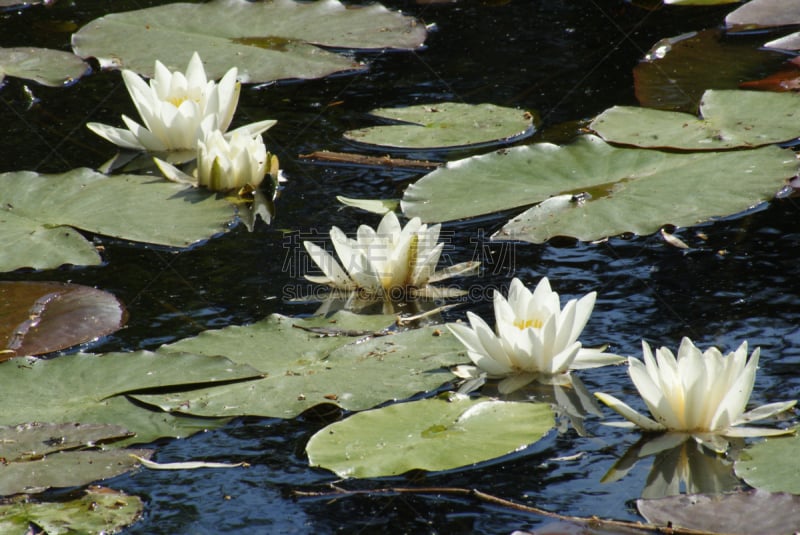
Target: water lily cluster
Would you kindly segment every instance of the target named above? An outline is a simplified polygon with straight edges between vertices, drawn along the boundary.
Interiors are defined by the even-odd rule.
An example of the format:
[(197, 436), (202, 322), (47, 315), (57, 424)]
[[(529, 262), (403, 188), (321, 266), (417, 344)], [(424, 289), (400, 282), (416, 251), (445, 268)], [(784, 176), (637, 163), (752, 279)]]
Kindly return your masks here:
[(132, 70), (122, 70), (122, 77), (143, 124), (122, 114), (125, 129), (94, 122), (86, 124), (92, 131), (121, 148), (159, 154), (189, 153), (198, 162), (191, 174), (185, 173), (163, 159), (155, 158), (156, 163), (166, 178), (174, 181), (208, 188), (214, 191), (228, 191), (246, 187), (257, 188), (268, 174), (275, 183), (279, 178), (278, 158), (268, 152), (260, 135), (277, 122), (272, 119), (250, 123), (228, 132), (238, 103), (240, 84), (237, 80), (237, 67), (230, 68), (218, 83), (208, 79), (201, 59), (195, 51), (189, 62), (185, 72), (171, 71), (159, 61), (155, 61), (155, 75), (148, 83)]
[[(654, 354), (647, 343), (643, 342), (644, 363), (636, 358), (628, 358), (630, 376), (653, 418), (642, 415), (615, 397), (604, 393), (595, 393), (596, 397), (629, 421), (612, 425), (637, 427), (647, 432), (666, 433), (660, 444), (664, 447), (675, 446), (690, 437), (713, 451), (724, 452), (728, 447), (727, 437), (773, 436), (791, 433), (791, 429), (741, 427), (747, 423), (768, 418), (792, 408), (797, 401), (775, 402), (746, 411), (755, 381), (760, 352), (757, 347), (748, 358), (748, 347), (745, 341), (732, 353), (724, 356), (716, 347), (701, 351), (687, 338), (683, 338), (676, 357), (668, 348), (658, 348)], [(466, 379), (499, 378), (498, 390), (505, 395), (533, 381), (551, 384), (569, 384), (571, 370), (591, 368), (623, 362), (624, 358), (596, 349), (584, 348), (578, 339), (591, 314), (597, 296), (594, 292), (568, 302), (561, 308), (558, 294), (551, 289), (549, 281), (545, 276), (531, 293), (517, 277), (512, 280), (507, 298), (496, 291), (494, 296), (495, 330), (477, 315), (467, 311), (469, 326), (461, 323), (447, 324), (448, 329), (462, 342), (474, 366), (459, 366), (454, 373)]]

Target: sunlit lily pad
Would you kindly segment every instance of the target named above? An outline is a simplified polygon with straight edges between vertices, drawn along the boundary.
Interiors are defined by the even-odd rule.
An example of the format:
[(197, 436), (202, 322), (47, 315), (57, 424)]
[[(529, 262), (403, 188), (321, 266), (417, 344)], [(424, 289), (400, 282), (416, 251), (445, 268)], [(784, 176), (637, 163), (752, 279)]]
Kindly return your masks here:
[(138, 401), (156, 406), (164, 410), (201, 416), (226, 416), (255, 415), (268, 417), (291, 418), (319, 404), (333, 404), (349, 410), (363, 410), (387, 401), (406, 398), (416, 393), (433, 389), (455, 378), (446, 367), (467, 361), (459, 341), (442, 329), (430, 327), (392, 334), (379, 335), (395, 319), (390, 316), (358, 316), (343, 311), (330, 318), (294, 319), (276, 314), (253, 325), (227, 327), (159, 348), (159, 352), (186, 351), (210, 355), (224, 355), (234, 361), (249, 364), (267, 375), (260, 380), (171, 394), (133, 396)]
[(68, 423), (56, 424), (34, 423), (0, 427), (0, 444), (2, 444), (2, 456), (5, 463), (30, 460), (56, 452), (94, 446), (107, 442), (111, 442), (129, 437), (132, 433), (123, 427), (111, 424), (90, 424)]
[(602, 113), (590, 124), (591, 128), (607, 141), (650, 148), (665, 148), (689, 150), (716, 150), (743, 147), (747, 148), (786, 141), (800, 136), (800, 95), (792, 93), (780, 93), (734, 90), (709, 90), (704, 93), (699, 110), (700, 118), (684, 113), (655, 110), (641, 107), (615, 106)]
[(793, 152), (772, 146), (746, 151), (676, 153), (614, 147), (593, 136), (583, 136), (570, 145), (560, 146), (544, 143), (513, 148), (454, 162), (429, 174), (407, 188), (402, 203), (403, 210), (409, 217), (418, 216), (428, 222), (467, 218), (535, 203), (542, 203), (531, 211), (516, 218), (493, 238), (542, 242), (556, 235), (572, 236), (586, 241), (628, 232), (650, 235), (666, 223), (686, 227), (713, 217), (734, 214), (773, 197), (797, 170)]
[(762, 76), (764, 71), (772, 67), (777, 68), (786, 57), (782, 54), (763, 50), (752, 39), (738, 38), (726, 38), (720, 29), (710, 29), (663, 39), (654, 44), (643, 59), (634, 69), (635, 92), (639, 103), (645, 107), (694, 113), (705, 91), (709, 89), (736, 89), (741, 82)]
[(121, 302), (110, 293), (86, 286), (53, 282), (0, 282), (0, 361), (19, 355), (40, 355), (90, 341), (115, 331), (123, 326), (127, 318), (127, 313)]
[(6, 75), (35, 81), (43, 85), (56, 87), (69, 84), (82, 76), (89, 70), (89, 66), (80, 58), (71, 53), (55, 50), (31, 47), (18, 47), (16, 48), (0, 48), (0, 83)]
[(174, 3), (104, 16), (89, 23), (72, 36), (74, 52), (82, 57), (95, 56), (104, 67), (127, 68), (152, 78), (155, 59), (159, 60), (171, 69), (182, 69), (194, 50), (203, 58), (209, 78), (219, 78), (233, 66), (238, 67), (240, 81), (257, 82), (294, 78), (319, 78), (336, 72), (362, 69), (364, 65), (314, 45), (347, 49), (417, 49), (426, 39), (426, 27), (414, 19), (389, 10), (377, 3), (364, 7), (346, 6), (337, 0), (322, 0), (315, 2), (296, 2), (292, 0), (275, 0), (268, 2), (250, 2), (243, 0), (214, 0), (204, 4)]
[(173, 353), (168, 356), (140, 350), (132, 353), (84, 354), (67, 355), (47, 360), (18, 357), (0, 364), (0, 425), (13, 425), (34, 421), (60, 423), (78, 422), (93, 423), (111, 423), (122, 426), (136, 434), (136, 440), (146, 442), (162, 436), (185, 436), (204, 427), (193, 418), (182, 421), (173, 416), (145, 409), (128, 401), (122, 394), (148, 391), (161, 388), (175, 390), (258, 377), (260, 373), (249, 366), (234, 363), (226, 358)]
[(82, 167), (57, 176), (25, 171), (0, 174), (0, 241), (5, 245), (0, 251), (0, 271), (8, 271), (23, 267), (42, 269), (54, 268), (63, 264), (96, 265), (101, 261), (95, 247), (79, 234), (76, 229), (123, 239), (175, 247), (186, 247), (226, 231), (235, 214), (234, 207), (227, 201), (210, 193), (147, 176), (131, 175), (107, 176)]
[(396, 108), (384, 108), (372, 110), (371, 115), (392, 121), (391, 124), (371, 127), (345, 132), (344, 137), (352, 141), (384, 147), (407, 149), (440, 149), (508, 142), (533, 133), (533, 116), (523, 110), (502, 107), (491, 104), (474, 105), (462, 103), (445, 102)]
[(0, 464), (0, 495), (41, 492), (50, 488), (64, 488), (83, 485), (117, 476), (135, 468), (139, 463), (131, 454), (147, 458), (152, 454), (152, 450), (140, 450), (116, 449), (98, 450), (66, 451), (53, 453), (40, 458)]
[(794, 435), (788, 437), (770, 438), (750, 446), (741, 453), (734, 466), (737, 476), (743, 479), (751, 486), (773, 492), (787, 492), (800, 495), (800, 458), (797, 453), (800, 449), (800, 436)]
[(738, 534), (747, 535), (756, 533), (765, 535), (795, 533), (800, 522), (800, 498), (789, 494), (772, 494), (758, 489), (754, 491), (718, 495), (697, 494), (666, 497), (652, 500), (636, 500), (639, 511), (650, 523), (660, 526), (692, 529), (704, 533)]
[(55, 535), (74, 533), (96, 534), (105, 533), (115, 533), (138, 520), (144, 510), (143, 502), (139, 497), (126, 495), (125, 493), (100, 487), (91, 487), (78, 498), (54, 502), (42, 502), (28, 496), (23, 496), (0, 503), (0, 532), (11, 534), (31, 533), (30, 525), (37, 526), (44, 534)]
[(758, 28), (788, 26), (800, 23), (800, 3), (790, 0), (751, 0), (727, 15), (725, 22), (727, 27), (736, 30), (745, 30)]
[(497, 458), (519, 450), (541, 439), (554, 425), (554, 416), (548, 404), (542, 403), (510, 402), (460, 398), (450, 400), (436, 398), (390, 405), (379, 409), (359, 413), (321, 429), (309, 441), (306, 448), (310, 465), (329, 469), (341, 477), (364, 478), (398, 475), (415, 469), (439, 471), (462, 467)]

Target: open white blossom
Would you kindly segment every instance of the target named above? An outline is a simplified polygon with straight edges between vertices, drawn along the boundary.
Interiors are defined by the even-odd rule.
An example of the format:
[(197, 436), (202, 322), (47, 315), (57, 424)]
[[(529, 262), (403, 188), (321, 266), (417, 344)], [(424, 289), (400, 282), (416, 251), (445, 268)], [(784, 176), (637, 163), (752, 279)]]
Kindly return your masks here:
[(321, 247), (309, 241), (304, 242), (305, 249), (324, 274), (320, 276), (304, 275), (309, 281), (330, 286), (338, 290), (363, 292), (367, 295), (372, 295), (395, 299), (407, 298), (415, 290), (424, 288), (431, 282), (470, 271), (477, 266), (475, 262), (460, 264), (437, 273), (436, 269), (444, 244), (438, 242), (441, 225), (422, 224), (419, 218), (413, 218), (403, 228), (394, 212), (387, 212), (376, 229), (363, 224), (358, 228), (356, 239), (348, 238), (342, 230), (334, 226), (330, 231), (330, 236), (339, 261)]
[(767, 418), (793, 407), (797, 401), (771, 403), (745, 412), (754, 384), (760, 351), (757, 347), (747, 360), (747, 342), (743, 342), (736, 351), (725, 356), (713, 346), (702, 353), (689, 338), (683, 338), (676, 357), (668, 348), (658, 348), (654, 356), (648, 344), (643, 341), (644, 363), (634, 358), (629, 358), (629, 374), (654, 419), (644, 416), (613, 396), (602, 393), (594, 393), (598, 398), (629, 421), (616, 424), (627, 427), (637, 426), (646, 431), (685, 434), (719, 452), (726, 451), (728, 444), (722, 437), (746, 437), (788, 434), (792, 430), (748, 427), (737, 427), (742, 424)]
[(166, 178), (176, 182), (205, 187), (213, 191), (227, 191), (242, 188), (246, 186), (256, 189), (268, 173), (273, 177), (273, 184), (278, 182), (278, 159), (267, 151), (260, 134), (253, 136), (237, 130), (225, 135), (219, 130), (207, 131), (206, 124), (201, 130), (204, 134), (197, 147), (197, 164), (193, 175), (188, 175), (167, 162), (154, 158), (155, 162)]
[[(122, 119), (127, 129), (119, 128), (95, 122), (88, 123), (87, 127), (98, 135), (122, 148), (155, 152), (194, 150), (202, 136), (199, 132), (200, 126), (207, 117), (214, 117), (215, 128), (224, 132), (228, 129), (237, 106), (241, 86), (236, 79), (238, 71), (234, 66), (223, 77), (218, 84), (208, 80), (200, 56), (195, 52), (190, 60), (185, 73), (169, 71), (160, 61), (155, 61), (155, 75), (148, 84), (133, 71), (123, 69), (122, 77), (144, 125), (122, 114)], [(246, 125), (237, 129), (252, 136), (259, 134), (276, 123), (272, 119)]]
[(464, 345), (472, 362), (490, 378), (505, 378), (498, 386), (501, 393), (508, 393), (536, 380), (553, 383), (569, 383), (569, 370), (598, 367), (623, 362), (624, 358), (595, 349), (583, 348), (578, 339), (591, 314), (597, 294), (592, 292), (577, 300), (572, 298), (562, 310), (558, 294), (551, 289), (548, 279), (544, 277), (532, 293), (518, 278), (512, 279), (507, 300), (497, 290), (494, 295), (495, 331), (491, 329), (483, 319), (471, 312), (467, 312), (471, 328), (461, 324), (447, 324), (450, 330)]

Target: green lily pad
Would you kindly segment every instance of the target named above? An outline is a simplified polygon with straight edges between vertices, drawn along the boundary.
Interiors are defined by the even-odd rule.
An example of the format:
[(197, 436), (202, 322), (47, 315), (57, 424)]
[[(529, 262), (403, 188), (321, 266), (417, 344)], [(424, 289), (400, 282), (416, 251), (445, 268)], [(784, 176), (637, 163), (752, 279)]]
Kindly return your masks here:
[(709, 89), (736, 89), (744, 81), (763, 76), (765, 70), (779, 67), (785, 58), (783, 54), (763, 50), (750, 39), (741, 38), (735, 39), (727, 38), (720, 29), (709, 29), (663, 39), (656, 43), (634, 69), (635, 92), (639, 104), (644, 107), (692, 113), (696, 111), (705, 91)]
[(716, 533), (749, 535), (754, 533), (765, 534), (783, 534), (794, 533), (800, 523), (800, 497), (784, 494), (773, 494), (758, 489), (754, 491), (725, 494), (699, 494), (672, 496), (651, 500), (637, 500), (637, 509), (651, 524), (671, 528), (684, 528), (711, 535)]
[(743, 450), (734, 465), (735, 474), (753, 487), (773, 492), (786, 492), (794, 494), (800, 494), (800, 459), (797, 454), (800, 449), (800, 435), (793, 436), (769, 438), (750, 446)]
[(147, 458), (152, 454), (152, 450), (109, 449), (111, 450), (100, 450), (69, 451), (53, 453), (41, 458), (19, 462), (0, 463), (0, 495), (41, 492), (50, 488), (64, 488), (84, 485), (116, 476), (128, 472), (140, 464), (131, 454)]
[(249, 366), (234, 363), (223, 357), (172, 353), (168, 355), (141, 351), (132, 353), (74, 354), (47, 360), (17, 357), (0, 364), (0, 425), (16, 425), (23, 422), (83, 423), (110, 423), (122, 426), (135, 433), (137, 442), (146, 442), (162, 436), (185, 436), (204, 427), (195, 419), (182, 420), (172, 416), (142, 408), (125, 399), (124, 394), (162, 388), (175, 390), (258, 377), (260, 373)]
[(171, 411), (199, 416), (227, 416), (254, 415), (267, 417), (292, 418), (317, 405), (330, 404), (349, 410), (363, 410), (387, 401), (406, 398), (419, 392), (431, 390), (455, 378), (446, 368), (466, 361), (461, 343), (444, 330), (431, 327), (380, 336), (381, 330), (395, 319), (391, 316), (359, 316), (346, 312), (339, 312), (331, 318), (294, 319), (276, 314), (249, 326), (233, 326), (213, 331), (160, 348), (158, 352), (169, 354), (174, 351), (191, 351), (199, 354), (224, 355), (234, 361), (251, 365), (263, 371), (266, 376), (260, 380), (184, 392), (132, 396), (138, 401)]
[(41, 502), (25, 495), (0, 504), (0, 532), (10, 534), (22, 534), (31, 532), (30, 525), (34, 525), (49, 535), (57, 535), (75, 533), (117, 533), (123, 528), (137, 521), (140, 517), (144, 508), (142, 500), (135, 496), (129, 496), (122, 492), (100, 487), (91, 487), (80, 497), (66, 501), (52, 502)]
[(43, 85), (56, 87), (70, 84), (82, 76), (89, 70), (89, 66), (80, 58), (71, 53), (55, 50), (31, 47), (19, 47), (15, 48), (0, 48), (0, 83), (5, 75), (32, 80)]
[(29, 355), (40, 355), (89, 341), (111, 333), (122, 327), (127, 319), (127, 313), (121, 302), (110, 293), (86, 286), (56, 282), (10, 282), (0, 281), (0, 361), (16, 356)]
[(533, 118), (531, 114), (522, 110), (502, 107), (491, 104), (474, 105), (462, 103), (444, 102), (445, 103), (426, 104), (397, 108), (382, 108), (369, 111), (371, 115), (392, 121), (396, 124), (352, 130), (344, 133), (344, 137), (352, 141), (378, 146), (405, 149), (433, 149), (456, 148), (509, 142), (533, 133)]
[(377, 3), (364, 7), (346, 6), (337, 0), (323, 0), (315, 2), (297, 2), (290, 0), (273, 0), (269, 2), (250, 2), (243, 0), (214, 0), (203, 4), (175, 3), (105, 16), (90, 22), (72, 36), (72, 45), (76, 54), (83, 57), (95, 56), (104, 67), (126, 68), (152, 78), (155, 60), (159, 60), (172, 70), (183, 69), (192, 52), (197, 51), (202, 58), (209, 78), (220, 78), (230, 67), (237, 66), (240, 81), (252, 83), (294, 78), (318, 78), (337, 72), (363, 69), (364, 65), (314, 45), (336, 48), (373, 50), (390, 49), (412, 50), (421, 46), (426, 38), (425, 26), (414, 19), (389, 10)]
[(91, 447), (106, 442), (114, 441), (129, 437), (133, 434), (123, 427), (110, 424), (78, 424), (69, 423), (55, 424), (31, 423), (14, 426), (0, 427), (0, 444), (2, 444), (2, 455), (5, 463), (31, 460), (51, 453), (85, 447)]
[(371, 213), (376, 213), (382, 215), (388, 212), (397, 210), (400, 203), (400, 199), (362, 199), (350, 198), (342, 196), (337, 196), (336, 199), (344, 205), (364, 210)]
[(781, 93), (733, 90), (709, 90), (704, 93), (700, 106), (701, 119), (689, 114), (656, 110), (641, 107), (615, 106), (605, 111), (592, 121), (589, 127), (608, 142), (651, 148), (664, 148), (688, 150), (715, 150), (754, 147), (786, 141), (800, 136), (800, 95), (792, 93)]
[(306, 448), (310, 465), (330, 469), (340, 477), (363, 478), (398, 475), (416, 469), (435, 471), (454, 469), (497, 458), (519, 450), (541, 439), (554, 425), (554, 416), (548, 404), (542, 403), (509, 402), (459, 398), (450, 401), (438, 398), (390, 405), (379, 409), (359, 413), (323, 428), (310, 438)]
[(0, 240), (5, 245), (0, 251), (0, 271), (8, 271), (23, 267), (39, 269), (55, 268), (63, 264), (98, 265), (101, 261), (95, 247), (79, 234), (76, 229), (123, 239), (175, 247), (186, 247), (226, 231), (234, 216), (234, 207), (222, 198), (198, 189), (190, 188), (148, 176), (130, 175), (107, 176), (82, 167), (56, 176), (24, 171), (0, 174)]
[(407, 188), (402, 203), (403, 212), (410, 217), (418, 216), (428, 222), (467, 218), (535, 203), (542, 203), (515, 219), (495, 235), (493, 239), (518, 239), (539, 243), (557, 235), (573, 236), (583, 240), (592, 240), (628, 232), (648, 234), (669, 223), (679, 226), (689, 226), (713, 217), (734, 214), (771, 198), (796, 172), (796, 163), (791, 152), (772, 146), (746, 151), (679, 153), (614, 147), (593, 136), (582, 136), (570, 145), (560, 146), (544, 143), (518, 147), (454, 162), (429, 174)]
[(725, 22), (727, 28), (735, 30), (748, 30), (756, 28), (763, 28), (787, 26), (800, 24), (800, 3), (784, 0), (751, 0), (727, 15)]

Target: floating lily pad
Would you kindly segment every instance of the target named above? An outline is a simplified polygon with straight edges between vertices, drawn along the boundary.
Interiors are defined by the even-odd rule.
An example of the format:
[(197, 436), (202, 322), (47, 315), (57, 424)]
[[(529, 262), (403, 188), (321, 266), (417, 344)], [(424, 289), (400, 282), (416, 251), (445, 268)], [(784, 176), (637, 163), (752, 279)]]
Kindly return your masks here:
[(460, 398), (449, 400), (435, 398), (397, 404), (356, 414), (321, 429), (309, 441), (306, 448), (310, 465), (329, 469), (341, 477), (364, 478), (398, 475), (416, 469), (435, 471), (454, 469), (497, 458), (519, 450), (541, 439), (554, 425), (554, 416), (548, 404), (542, 403), (510, 402)]
[(697, 494), (666, 497), (652, 500), (636, 500), (639, 511), (650, 523), (660, 526), (687, 528), (710, 534), (716, 533), (749, 535), (755, 533), (763, 535), (774, 535), (795, 533), (800, 522), (800, 498), (787, 494), (772, 494), (758, 489), (750, 492), (716, 495)]
[(606, 141), (649, 148), (664, 148), (688, 150), (717, 150), (743, 147), (747, 148), (786, 141), (800, 136), (800, 95), (792, 93), (780, 93), (733, 90), (710, 90), (705, 92), (700, 104), (700, 119), (690, 114), (649, 109), (640, 107), (616, 106), (608, 109), (591, 122), (590, 127)]
[(317, 405), (330, 404), (349, 410), (363, 410), (390, 400), (407, 398), (416, 393), (433, 389), (455, 378), (446, 368), (466, 360), (461, 344), (452, 335), (434, 327), (430, 327), (381, 336), (375, 335), (395, 319), (391, 316), (360, 316), (341, 311), (331, 318), (295, 319), (275, 314), (260, 322), (247, 326), (233, 326), (213, 331), (160, 348), (158, 352), (187, 351), (211, 355), (224, 355), (234, 361), (252, 365), (266, 374), (262, 380), (171, 394), (132, 396), (138, 401), (156, 406), (164, 410), (200, 416), (226, 416), (255, 415), (268, 417), (291, 418)]
[(67, 355), (47, 360), (18, 357), (0, 364), (0, 425), (14, 425), (32, 421), (62, 423), (77, 422), (118, 424), (135, 433), (137, 441), (146, 442), (162, 436), (185, 436), (204, 427), (194, 419), (181, 420), (169, 415), (142, 408), (126, 400), (121, 394), (147, 391), (160, 388), (175, 390), (258, 377), (260, 373), (249, 366), (234, 363), (226, 358), (173, 353), (169, 355), (141, 351), (132, 353), (84, 354)]
[(32, 80), (43, 85), (56, 87), (70, 84), (88, 72), (89, 66), (80, 58), (71, 53), (55, 50), (31, 47), (19, 47), (15, 48), (0, 48), (0, 83), (5, 75)]
[(373, 50), (388, 49), (417, 49), (426, 39), (426, 27), (414, 19), (389, 10), (377, 3), (364, 7), (346, 6), (337, 0), (322, 0), (314, 2), (297, 2), (290, 0), (275, 0), (268, 2), (251, 2), (243, 0), (214, 0), (204, 4), (175, 3), (105, 16), (91, 22), (73, 34), (72, 43), (75, 53), (82, 57), (95, 56), (104, 67), (127, 68), (152, 78), (155, 59), (172, 69), (182, 69), (194, 50), (203, 58), (208, 77), (219, 78), (233, 66), (238, 67), (239, 79), (245, 82), (258, 82), (294, 78), (319, 78), (336, 72), (364, 69), (363, 65), (341, 55), (324, 50), (317, 45), (336, 48)]
[(794, 435), (786, 437), (766, 439), (758, 443), (751, 445), (742, 452), (734, 466), (737, 476), (743, 479), (751, 486), (771, 492), (788, 492), (794, 494), (800, 494), (800, 459), (797, 454), (800, 449), (800, 436)]
[(55, 502), (40, 502), (30, 496), (23, 496), (0, 504), (0, 532), (11, 534), (31, 533), (30, 525), (34, 525), (49, 535), (57, 535), (73, 533), (116, 533), (139, 519), (143, 511), (143, 503), (140, 498), (117, 491), (100, 487), (91, 487), (82, 496), (70, 500)]
[(40, 355), (96, 339), (122, 328), (127, 319), (127, 313), (121, 302), (110, 293), (86, 286), (53, 282), (0, 282), (0, 353), (0, 361), (16, 356), (27, 355)]
[(376, 213), (382, 215), (388, 212), (396, 210), (399, 206), (400, 202), (399, 199), (362, 199), (350, 198), (342, 196), (336, 196), (338, 201), (347, 206), (361, 209), (371, 213)]
[(392, 121), (394, 124), (359, 129), (345, 132), (344, 137), (349, 140), (372, 145), (403, 149), (442, 149), (505, 143), (533, 134), (533, 118), (531, 114), (522, 110), (487, 104), (474, 105), (462, 103), (444, 102), (445, 103), (426, 104), (397, 108), (383, 108), (370, 111), (371, 115)]
[(796, 163), (790, 151), (771, 146), (749, 151), (678, 153), (614, 147), (593, 136), (583, 136), (570, 145), (560, 146), (544, 143), (518, 147), (454, 162), (429, 174), (407, 188), (402, 203), (404, 214), (430, 222), (467, 218), (535, 203), (543, 203), (514, 220), (492, 238), (543, 242), (557, 234), (588, 240), (630, 232), (648, 235), (668, 223), (686, 227), (713, 217), (734, 214), (771, 198), (796, 172)]
[(130, 455), (149, 458), (153, 450), (109, 449), (105, 450), (65, 451), (50, 454), (42, 458), (0, 464), (0, 495), (9, 495), (23, 493), (37, 493), (52, 488), (64, 488), (83, 485), (117, 476), (133, 469), (140, 463)]
[(30, 423), (13, 426), (0, 427), (0, 444), (2, 444), (2, 456), (5, 463), (11, 462), (26, 461), (56, 452), (93, 446), (130, 437), (132, 433), (123, 427), (111, 424), (89, 424), (67, 423), (58, 424)]
[(738, 38), (726, 38), (720, 29), (710, 29), (663, 39), (657, 42), (634, 69), (635, 92), (639, 103), (644, 107), (694, 113), (705, 91), (709, 89), (735, 89), (743, 82), (762, 75), (765, 70), (771, 67), (777, 68), (786, 57), (782, 54), (763, 50), (752, 39)]
[(747, 30), (757, 28), (776, 27), (800, 24), (800, 3), (788, 0), (751, 0), (727, 15), (725, 22), (728, 29), (741, 30)]
[(57, 175), (44, 175), (26, 171), (0, 174), (0, 241), (5, 245), (0, 251), (0, 271), (8, 271), (23, 267), (42, 269), (54, 268), (63, 264), (96, 265), (102, 261), (94, 246), (78, 233), (76, 229), (123, 239), (175, 247), (186, 247), (226, 231), (234, 216), (234, 207), (222, 198), (199, 189), (190, 188), (152, 177), (135, 175), (108, 176), (84, 168)]

